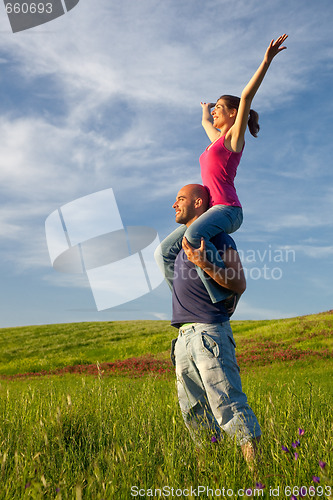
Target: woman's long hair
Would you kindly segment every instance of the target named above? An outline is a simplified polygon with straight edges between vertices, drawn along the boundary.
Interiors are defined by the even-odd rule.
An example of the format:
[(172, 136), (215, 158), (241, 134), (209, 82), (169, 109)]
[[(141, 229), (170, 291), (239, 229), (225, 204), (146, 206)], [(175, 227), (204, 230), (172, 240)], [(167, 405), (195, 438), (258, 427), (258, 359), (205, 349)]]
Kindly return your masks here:
[[(251, 109), (249, 114), (248, 125), (250, 133), (255, 137), (257, 137), (257, 135), (260, 129), (259, 122), (259, 116), (257, 112), (252, 109)], [(228, 109), (234, 109), (238, 110), (240, 102), (240, 98), (236, 96), (228, 95), (224, 95), (219, 98), (220, 101), (220, 99), (224, 101)]]

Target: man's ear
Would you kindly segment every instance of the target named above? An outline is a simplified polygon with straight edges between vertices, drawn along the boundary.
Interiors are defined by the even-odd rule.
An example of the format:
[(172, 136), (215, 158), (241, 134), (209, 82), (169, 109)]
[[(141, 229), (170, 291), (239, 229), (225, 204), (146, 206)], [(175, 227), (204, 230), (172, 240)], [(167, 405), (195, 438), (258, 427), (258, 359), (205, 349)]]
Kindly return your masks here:
[(197, 198), (195, 201), (195, 208), (198, 208), (202, 206), (203, 202), (204, 201), (200, 198)]

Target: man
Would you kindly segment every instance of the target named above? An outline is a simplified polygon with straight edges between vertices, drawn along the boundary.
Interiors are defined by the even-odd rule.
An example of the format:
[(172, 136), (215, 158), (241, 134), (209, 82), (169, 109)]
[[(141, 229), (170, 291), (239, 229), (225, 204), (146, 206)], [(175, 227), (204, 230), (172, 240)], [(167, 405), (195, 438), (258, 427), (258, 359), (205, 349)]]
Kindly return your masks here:
[[(202, 442), (202, 430), (207, 429), (218, 438), (222, 428), (231, 438), (235, 437), (242, 449), (244, 457), (252, 470), (257, 446), (261, 433), (259, 424), (243, 392), (235, 352), (235, 344), (229, 321), (229, 316), (224, 300), (213, 304), (196, 270), (196, 266), (201, 268), (219, 285), (228, 291), (226, 295), (235, 294), (241, 295), (245, 291), (246, 281), (235, 243), (229, 235), (221, 233), (211, 240), (224, 258), (221, 267), (207, 260), (203, 239), (199, 249), (193, 248), (184, 237), (182, 247), (172, 264), (172, 325), (180, 329), (178, 338), (173, 341), (172, 356), (175, 362), (179, 403), (185, 423), (196, 443), (200, 446)], [(180, 189), (173, 207), (176, 212), (175, 221), (188, 227), (207, 210), (209, 200), (207, 191), (202, 185), (190, 184)], [(155, 254), (156, 259), (161, 267), (162, 242)]]

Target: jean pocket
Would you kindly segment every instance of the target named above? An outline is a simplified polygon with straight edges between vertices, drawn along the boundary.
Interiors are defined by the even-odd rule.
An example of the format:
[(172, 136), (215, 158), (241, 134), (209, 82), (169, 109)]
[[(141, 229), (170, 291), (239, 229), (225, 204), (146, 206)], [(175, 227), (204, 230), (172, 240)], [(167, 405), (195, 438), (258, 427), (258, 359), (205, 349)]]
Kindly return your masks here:
[(209, 357), (213, 357), (217, 358), (219, 355), (220, 351), (219, 346), (216, 341), (212, 338), (207, 334), (207, 333), (203, 332), (201, 333), (202, 351)]
[(174, 367), (176, 366), (175, 355), (175, 345), (177, 341), (177, 338), (173, 339), (172, 338), (171, 345), (171, 351), (170, 355), (171, 361)]
[(233, 337), (229, 335), (228, 336), (229, 340), (233, 346), (235, 348), (236, 348), (236, 344)]
[(234, 363), (238, 371), (239, 373), (240, 371), (240, 370), (239, 366), (237, 362), (236, 353), (235, 354), (236, 345), (234, 340), (233, 337), (228, 335), (228, 339), (229, 339), (231, 345), (230, 348), (230, 353), (232, 362)]

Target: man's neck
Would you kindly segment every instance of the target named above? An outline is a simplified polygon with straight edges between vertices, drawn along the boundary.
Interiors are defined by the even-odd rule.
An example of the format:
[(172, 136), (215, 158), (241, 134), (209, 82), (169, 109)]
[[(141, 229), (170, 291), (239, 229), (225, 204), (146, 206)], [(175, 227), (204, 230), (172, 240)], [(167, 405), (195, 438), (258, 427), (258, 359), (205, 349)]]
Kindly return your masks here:
[(202, 216), (202, 213), (200, 213), (200, 214), (196, 216), (186, 223), (186, 226), (189, 227), (194, 221), (198, 219), (201, 214)]

